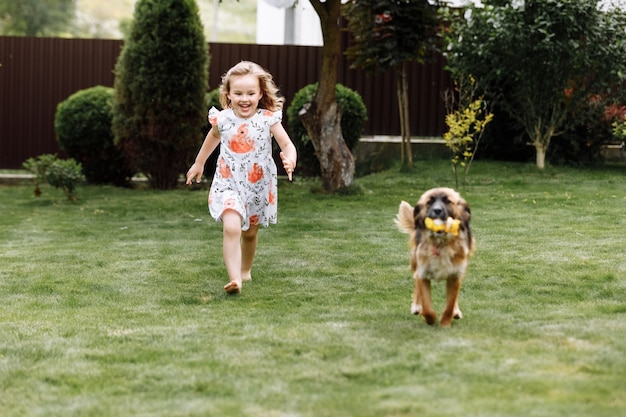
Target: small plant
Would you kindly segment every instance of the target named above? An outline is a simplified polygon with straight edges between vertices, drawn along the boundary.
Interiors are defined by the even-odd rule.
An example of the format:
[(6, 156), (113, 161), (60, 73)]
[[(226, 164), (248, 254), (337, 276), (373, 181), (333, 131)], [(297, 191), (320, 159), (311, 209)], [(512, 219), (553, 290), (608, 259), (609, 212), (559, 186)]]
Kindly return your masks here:
[(615, 120), (612, 124), (613, 130), (612, 128), (612, 133), (615, 138), (622, 141), (626, 140), (626, 119), (622, 120)]
[(32, 157), (26, 160), (22, 165), (24, 169), (25, 169), (34, 175), (34, 194), (36, 197), (40, 197), (42, 193), (40, 187), (40, 186), (46, 179), (46, 173), (48, 169), (53, 163), (56, 159), (56, 154), (44, 154), (37, 157), (36, 158)]
[(493, 113), (489, 112), (482, 96), (475, 98), (477, 88), (475, 79), (471, 76), (457, 84), (458, 104), (455, 94), (448, 92), (444, 93), (444, 98), (448, 112), (445, 121), (449, 130), (443, 136), (446, 145), (452, 152), (451, 160), (457, 189), (459, 187), (458, 172), (458, 166), (463, 167), (463, 184), (466, 184), (470, 167), (487, 124), (493, 120)]
[(83, 178), (81, 164), (77, 163), (74, 159), (68, 159), (66, 160), (55, 160), (48, 168), (45, 174), (45, 177), (48, 183), (56, 188), (61, 188), (66, 195), (69, 201), (76, 201), (75, 190), (78, 184)]
[(37, 198), (42, 194), (40, 186), (44, 181), (54, 187), (63, 189), (69, 201), (76, 201), (75, 190), (79, 182), (83, 180), (82, 166), (73, 159), (59, 160), (55, 154), (45, 154), (34, 158), (31, 157), (22, 164), (24, 168), (35, 175), (34, 180), (35, 189), (34, 193)]

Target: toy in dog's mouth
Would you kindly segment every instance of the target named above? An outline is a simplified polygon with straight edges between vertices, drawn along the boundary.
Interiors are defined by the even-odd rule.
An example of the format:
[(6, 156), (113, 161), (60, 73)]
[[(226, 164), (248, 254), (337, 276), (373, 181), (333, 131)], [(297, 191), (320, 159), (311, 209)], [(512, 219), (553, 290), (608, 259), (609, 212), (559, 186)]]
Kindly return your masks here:
[(460, 224), (460, 220), (451, 218), (449, 216), (445, 222), (441, 219), (433, 219), (429, 217), (425, 219), (424, 223), (427, 229), (431, 230), (432, 232), (440, 234), (444, 233), (448, 233), (453, 235), (458, 236)]

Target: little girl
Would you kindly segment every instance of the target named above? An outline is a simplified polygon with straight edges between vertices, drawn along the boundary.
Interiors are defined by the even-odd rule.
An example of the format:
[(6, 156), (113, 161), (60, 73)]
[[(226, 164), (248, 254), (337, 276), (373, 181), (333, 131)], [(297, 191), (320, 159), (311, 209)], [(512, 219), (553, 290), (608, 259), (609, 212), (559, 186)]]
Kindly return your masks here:
[(235, 294), (241, 291), (243, 281), (251, 280), (251, 269), (257, 245), (259, 225), (268, 227), (269, 223), (277, 223), (277, 169), (273, 159), (271, 137), (275, 138), (281, 149), (280, 157), (290, 180), (296, 166), (297, 152), (282, 124), (282, 101), (271, 75), (260, 66), (252, 62), (243, 61), (230, 69), (222, 78), (220, 89), (220, 102), (224, 110), (219, 111), (213, 107), (209, 111), (209, 121), (212, 127), (206, 137), (194, 163), (186, 175), (188, 185), (195, 179), (200, 183), (206, 161), (217, 146), (221, 144), (216, 170), (209, 193), (208, 201), (210, 213), (215, 220), (223, 222), (223, 255), (230, 282), (223, 287), (227, 293)]

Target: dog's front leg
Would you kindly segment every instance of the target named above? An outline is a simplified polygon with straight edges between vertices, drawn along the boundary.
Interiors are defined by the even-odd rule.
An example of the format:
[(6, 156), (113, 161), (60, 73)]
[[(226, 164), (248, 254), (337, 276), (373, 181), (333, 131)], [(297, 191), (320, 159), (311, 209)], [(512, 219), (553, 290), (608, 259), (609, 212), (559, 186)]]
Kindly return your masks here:
[(418, 278), (416, 281), (416, 288), (418, 289), (420, 300), (421, 300), (422, 310), (421, 314), (426, 320), (427, 324), (431, 325), (435, 324), (437, 318), (436, 313), (433, 308), (431, 294), (431, 281), (427, 279)]
[(418, 283), (419, 278), (416, 277), (418, 276), (414, 276), (414, 289), (412, 302), (411, 307), (411, 314), (417, 315), (421, 314), (422, 310), (422, 303)]
[(440, 322), (441, 326), (450, 326), (453, 317), (458, 313), (460, 313), (460, 310), (458, 310), (458, 297), (461, 285), (461, 279), (454, 277), (456, 278), (448, 278), (446, 286), (446, 306), (444, 311)]
[(457, 298), (457, 302), (454, 308), (454, 312), (453, 317), (455, 319), (462, 319), (463, 317), (462, 311), (460, 309), (458, 305), (458, 300)]

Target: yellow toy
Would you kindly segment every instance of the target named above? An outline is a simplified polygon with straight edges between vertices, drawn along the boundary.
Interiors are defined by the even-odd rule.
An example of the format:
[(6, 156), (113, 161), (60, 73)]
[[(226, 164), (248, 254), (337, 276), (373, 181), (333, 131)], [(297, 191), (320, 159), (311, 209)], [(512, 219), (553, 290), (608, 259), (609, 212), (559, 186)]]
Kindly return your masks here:
[(460, 220), (448, 217), (446, 223), (439, 219), (426, 218), (424, 222), (427, 229), (428, 229), (436, 233), (439, 232), (444, 232), (449, 233), (455, 236), (458, 236), (460, 224)]

